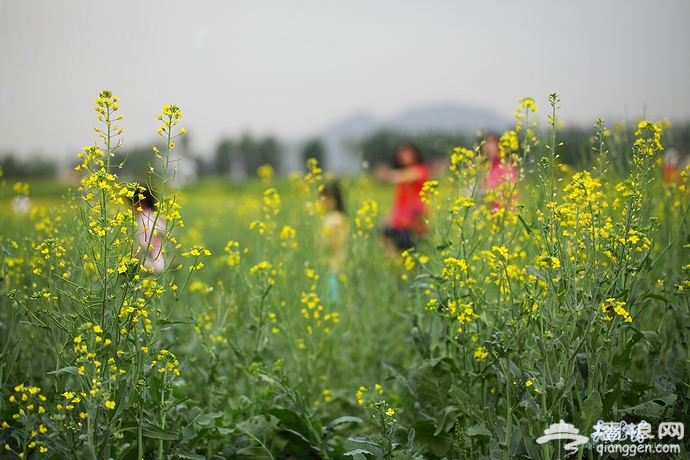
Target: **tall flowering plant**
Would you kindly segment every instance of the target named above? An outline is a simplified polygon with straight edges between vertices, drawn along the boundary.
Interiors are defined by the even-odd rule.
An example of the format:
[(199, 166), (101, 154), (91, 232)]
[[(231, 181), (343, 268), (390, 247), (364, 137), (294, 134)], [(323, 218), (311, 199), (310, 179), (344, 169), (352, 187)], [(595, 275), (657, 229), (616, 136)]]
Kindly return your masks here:
[(654, 215), (653, 202), (658, 152), (662, 150), (660, 124), (642, 120), (638, 125), (628, 177), (620, 180), (608, 169), (607, 132), (602, 119), (595, 126), (598, 163), (564, 181), (560, 174), (556, 137), (558, 97), (554, 94), (549, 97), (552, 109), (549, 119), (552, 135), (536, 165), (537, 180), (521, 184), (539, 144), (530, 117), (538, 108), (530, 97), (519, 100), (517, 128), (500, 138), (501, 162), (520, 170), (490, 193), (482, 196), (484, 161), (481, 145), (475, 151), (457, 147), (451, 154), (450, 174), (445, 187), (435, 187), (436, 217), (432, 254), (409, 251), (403, 255), (415, 277), (412, 285), (425, 293), (424, 311), (415, 321), (412, 337), (424, 361), (397, 378), (405, 381), (403, 403), (410, 412), (423, 410), (428, 421), (414, 425), (418, 438), (431, 430), (435, 434), (422, 439), (436, 455), (446, 455), (455, 444), (443, 441), (443, 436), (454, 437), (456, 445), (470, 445), (492, 458), (510, 459), (520, 455), (548, 459), (555, 455), (553, 446), (534, 442), (550, 424), (563, 418), (585, 431), (601, 418), (616, 420), (629, 413), (656, 421), (670, 415), (676, 396), (672, 386), (659, 386), (653, 374), (639, 371), (645, 358), (632, 358), (631, 351), (636, 345), (651, 357), (659, 352), (659, 336), (670, 333), (664, 315), (650, 316), (653, 300), (670, 301), (648, 288), (665, 250), (654, 243), (658, 220)]
[[(122, 145), (118, 97), (104, 90), (94, 102), (101, 126), (94, 128), (99, 142), (83, 149), (77, 170), (84, 174), (75, 200), (70, 203), (76, 219), (68, 225), (51, 229), (48, 236), (32, 243), (35, 252), (34, 293), (26, 296), (17, 288), (9, 292), (16, 309), (49, 338), (50, 346), (42, 351), (44, 359), (31, 361), (43, 388), (25, 386), (20, 381), (9, 402), (16, 405), (18, 416), (5, 423), (11, 434), (6, 446), (24, 458), (38, 454), (86, 458), (118, 458), (135, 448), (140, 459), (155, 449), (161, 459), (167, 450), (165, 442), (177, 438), (166, 426), (166, 416), (172, 400), (171, 383), (180, 376), (180, 362), (167, 347), (162, 329), (169, 322), (178, 297), (190, 277), (174, 274), (183, 266), (175, 260), (174, 252), (179, 246), (174, 236), (175, 228), (183, 225), (176, 194), (166, 195), (167, 189), (177, 170), (177, 161), (171, 157), (176, 138), (186, 131), (178, 126), (182, 113), (177, 106), (166, 105), (157, 119), (162, 122), (158, 130), (167, 145), (163, 154), (153, 147), (160, 164), (150, 166), (151, 180), (145, 184), (121, 182), (117, 175), (114, 154)], [(207, 251), (183, 253), (183, 257), (193, 255), (189, 273), (204, 266), (200, 260)], [(145, 195), (152, 192), (161, 198), (142, 219)], [(33, 398), (39, 398), (29, 413), (20, 403), (25, 388)], [(49, 405), (42, 394), (52, 392)], [(151, 260), (161, 261), (155, 270)]]

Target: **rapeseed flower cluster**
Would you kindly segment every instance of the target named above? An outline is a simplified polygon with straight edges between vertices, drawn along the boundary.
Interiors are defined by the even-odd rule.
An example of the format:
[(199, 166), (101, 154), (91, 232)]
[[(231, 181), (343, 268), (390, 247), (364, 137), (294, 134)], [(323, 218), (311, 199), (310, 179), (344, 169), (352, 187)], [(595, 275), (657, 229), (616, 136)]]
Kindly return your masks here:
[(489, 353), (485, 346), (479, 346), (475, 349), (473, 357), (478, 361), (476, 362), (480, 362), (485, 359), (489, 356)]
[[(336, 324), (340, 322), (340, 316), (338, 312), (330, 312), (326, 313), (320, 298), (316, 292), (313, 290), (310, 292), (301, 292), (301, 303), (305, 305), (300, 311), (303, 317), (308, 323), (306, 327), (308, 334), (313, 334), (316, 329), (323, 328), (324, 333), (330, 333), (329, 323)], [(312, 289), (316, 287), (312, 285)]]
[(202, 257), (209, 257), (213, 254), (209, 250), (202, 246), (194, 246), (189, 251), (182, 253), (182, 257), (188, 258), (192, 257), (193, 261), (189, 268), (190, 272), (197, 270), (199, 270), (204, 267), (204, 263), (198, 259)]
[(170, 373), (176, 376), (180, 376), (179, 366), (179, 362), (175, 355), (167, 350), (163, 349), (158, 352), (157, 358), (151, 361), (150, 367), (157, 369), (157, 372), (162, 373)]
[(241, 257), (239, 249), (239, 243), (236, 241), (230, 240), (226, 245), (224, 249), (225, 252), (228, 253), (226, 260), (226, 264), (231, 267), (238, 266), (241, 260)]
[(361, 406), (365, 405), (365, 401), (368, 407), (374, 407), (375, 403), (379, 400), (379, 396), (383, 395), (384, 393), (383, 387), (378, 383), (372, 388), (368, 388), (364, 386), (360, 386), (356, 392), (355, 395), (358, 404)]
[(206, 343), (204, 339), (208, 338), (208, 341), (211, 345), (217, 343), (228, 344), (228, 339), (226, 335), (227, 331), (227, 327), (221, 324), (215, 327), (213, 322), (217, 320), (216, 315), (213, 316), (209, 314), (201, 314), (196, 317), (195, 330), (201, 343)]
[(356, 229), (353, 235), (355, 237), (359, 237), (368, 240), (370, 231), (375, 227), (375, 219), (378, 215), (378, 205), (376, 201), (370, 199), (362, 201), (362, 206), (356, 211), (355, 224)]
[(318, 160), (311, 158), (306, 162), (307, 172), (304, 177), (304, 181), (308, 184), (312, 185), (323, 180), (323, 176), (322, 175), (323, 171), (318, 165)]
[(267, 221), (271, 219), (271, 217), (277, 215), (280, 211), (280, 207), (281, 203), (280, 196), (275, 188), (270, 188), (265, 191), (263, 197), (263, 204), (264, 202), (263, 210), (265, 214), (265, 218)]
[(425, 182), (420, 192), (421, 202), (428, 204), (432, 204), (433, 200), (433, 197), (440, 195), (437, 189), (439, 184), (437, 180), (431, 180)]
[(295, 249), (299, 246), (295, 240), (296, 235), (296, 231), (293, 227), (289, 225), (285, 225), (282, 229), (279, 235), (280, 243), (283, 248), (288, 248), (288, 245), (291, 249)]
[(469, 178), (475, 178), (477, 173), (476, 164), (477, 153), (473, 150), (462, 147), (455, 147), (450, 155), (450, 163), (449, 170), (453, 172), (453, 174), (459, 178), (461, 177), (467, 180)]
[(610, 312), (613, 312), (617, 315), (622, 317), (624, 322), (628, 323), (633, 321), (633, 320), (628, 311), (625, 309), (626, 303), (625, 301), (619, 301), (614, 298), (609, 298), (605, 300), (607, 301), (601, 303), (601, 308), (603, 313), (605, 313), (603, 320), (610, 321), (614, 318), (609, 315)]
[(429, 262), (429, 257), (424, 255), (418, 255), (413, 249), (402, 251), (401, 255), (403, 262), (404, 267), (406, 271), (411, 271), (417, 266), (419, 261), (422, 266)]
[[(28, 197), (30, 193), (29, 191), (30, 187), (30, 183), (16, 182), (13, 186), (12, 188), (15, 193)], [(0, 172), (1, 174), (1, 169)]]
[(14, 387), (14, 391), (10, 395), (8, 399), (9, 403), (13, 405), (12, 413), (12, 425), (6, 421), (2, 422), (2, 429), (11, 429), (13, 425), (18, 424), (24, 429), (20, 431), (21, 440), (18, 453), (9, 444), (5, 444), (5, 449), (13, 452), (21, 458), (27, 458), (30, 452), (48, 453), (47, 442), (46, 437), (49, 431), (48, 427), (44, 423), (43, 418), (46, 413), (47, 398), (41, 392), (41, 388), (36, 386), (26, 386), (22, 383)]
[(259, 166), (257, 170), (257, 174), (261, 179), (264, 183), (269, 184), (272, 182), (275, 175), (275, 172), (273, 168), (270, 164), (266, 164)]

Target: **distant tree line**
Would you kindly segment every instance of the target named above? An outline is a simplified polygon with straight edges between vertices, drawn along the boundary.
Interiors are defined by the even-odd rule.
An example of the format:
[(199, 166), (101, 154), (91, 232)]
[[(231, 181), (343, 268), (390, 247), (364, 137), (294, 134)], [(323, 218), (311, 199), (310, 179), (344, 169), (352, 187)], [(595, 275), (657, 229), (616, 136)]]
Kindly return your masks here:
[[(238, 138), (227, 138), (218, 143), (212, 156), (208, 158), (189, 155), (194, 160), (197, 176), (228, 176), (234, 178), (242, 178), (256, 175), (259, 166), (269, 164), (277, 171), (281, 171), (284, 146), (273, 136), (255, 137), (250, 134), (244, 134)], [(401, 144), (412, 143), (420, 149), (426, 161), (447, 158), (448, 153), (456, 146), (473, 147), (481, 141), (478, 135), (459, 132), (454, 134), (442, 133), (409, 134), (391, 130), (380, 130), (350, 145), (349, 150), (373, 166), (382, 163), (391, 164), (396, 150)], [(595, 128), (565, 127), (557, 133), (557, 152), (562, 162), (584, 169), (594, 161), (596, 143)], [(56, 161), (37, 157), (21, 159), (12, 154), (0, 155), (0, 166), (6, 179), (44, 178), (57, 176), (59, 169)], [(118, 150), (111, 163), (118, 166), (118, 175), (140, 180), (148, 175), (150, 166), (161, 164), (150, 146)], [(626, 168), (631, 154), (630, 147), (634, 141), (636, 128), (635, 124), (619, 125), (607, 124), (610, 134), (606, 145), (615, 167)], [(663, 134), (662, 142), (666, 147), (675, 146), (683, 156), (690, 154), (690, 122), (674, 124), (670, 131)], [(305, 165), (308, 158), (316, 158), (324, 169), (328, 169), (328, 153), (324, 144), (319, 138), (313, 138), (303, 144), (299, 150), (300, 164)], [(188, 154), (188, 137), (184, 136), (175, 151), (176, 158)], [(538, 133), (542, 143), (550, 142), (550, 131), (545, 129)]]
[[(415, 136), (394, 131), (377, 131), (360, 141), (356, 146), (363, 159), (373, 165), (381, 163), (391, 164), (398, 147), (406, 143), (412, 143), (420, 149), (426, 161), (447, 158), (448, 153), (455, 147), (460, 146), (472, 148), (484, 140), (475, 134), (461, 133), (454, 134), (440, 133), (428, 133)], [(557, 146), (556, 151), (561, 162), (581, 169), (589, 167), (596, 159), (598, 144), (595, 128), (584, 128), (575, 126), (564, 128), (557, 132), (556, 138)], [(610, 131), (605, 146), (615, 167), (625, 171), (632, 156), (632, 145), (636, 137), (634, 133), (637, 129), (636, 124), (606, 124)], [(673, 124), (671, 130), (663, 133), (661, 143), (667, 148), (676, 147), (682, 155), (690, 155), (690, 122)], [(551, 129), (543, 129), (537, 133), (541, 144), (549, 143), (551, 138)]]
[[(209, 161), (202, 158), (195, 158), (197, 173), (201, 176), (215, 175), (220, 176), (229, 176), (235, 178), (242, 178), (246, 176), (255, 176), (260, 165), (270, 164), (275, 171), (280, 171), (283, 164), (281, 160), (285, 151), (283, 145), (275, 138), (271, 136), (256, 139), (249, 134), (244, 134), (238, 139), (227, 138), (221, 141), (216, 148), (213, 156)], [(315, 138), (306, 142), (300, 150), (300, 156), (301, 164), (305, 165), (308, 158), (316, 158), (322, 166), (327, 162), (327, 158), (325, 146), (321, 140)]]
[(56, 177), (58, 169), (56, 161), (51, 160), (47, 160), (35, 157), (24, 160), (17, 159), (13, 154), (8, 154), (0, 158), (0, 169), (2, 170), (4, 178), (11, 179), (41, 178)]
[[(599, 147), (595, 128), (569, 127), (557, 132), (557, 145), (556, 152), (563, 163), (574, 166), (578, 169), (588, 168), (595, 161)], [(613, 167), (620, 171), (625, 171), (629, 168), (632, 157), (632, 146), (636, 138), (637, 124), (605, 123), (610, 133), (606, 139), (604, 148), (608, 151), (609, 158)], [(690, 155), (690, 122), (671, 125), (671, 129), (662, 131), (662, 137), (661, 141), (665, 149), (676, 148), (682, 156)], [(550, 142), (550, 132), (542, 132), (542, 142)]]
[(386, 164), (393, 167), (393, 160), (399, 146), (406, 144), (412, 144), (418, 148), (422, 154), (424, 161), (429, 162), (439, 159), (447, 158), (450, 151), (457, 146), (466, 146), (474, 142), (471, 136), (465, 133), (448, 134), (444, 133), (431, 133), (415, 135), (411, 135), (395, 131), (381, 130), (363, 139), (358, 145), (358, 150), (362, 156), (362, 159), (368, 161), (371, 165)]
[(279, 170), (281, 164), (280, 160), (282, 149), (277, 139), (271, 136), (260, 138), (255, 138), (249, 134), (244, 134), (238, 139), (224, 139), (218, 145), (213, 156), (209, 161), (201, 158), (195, 158), (198, 176), (208, 175), (231, 176), (237, 178), (256, 175), (258, 167), (265, 164), (270, 164), (275, 170)]

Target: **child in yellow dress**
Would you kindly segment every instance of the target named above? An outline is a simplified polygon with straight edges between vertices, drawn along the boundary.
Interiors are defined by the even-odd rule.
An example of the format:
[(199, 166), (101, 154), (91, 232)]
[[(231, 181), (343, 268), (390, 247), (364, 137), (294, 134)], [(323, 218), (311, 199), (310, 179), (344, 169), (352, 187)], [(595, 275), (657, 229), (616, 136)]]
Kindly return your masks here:
[(335, 302), (340, 302), (339, 284), (338, 277), (346, 258), (348, 246), (349, 224), (346, 214), (339, 182), (331, 182), (322, 186), (319, 191), (319, 198), (324, 214), (322, 226), (322, 240), (321, 245), (322, 251), (327, 258), (329, 267), (328, 288), (328, 299)]

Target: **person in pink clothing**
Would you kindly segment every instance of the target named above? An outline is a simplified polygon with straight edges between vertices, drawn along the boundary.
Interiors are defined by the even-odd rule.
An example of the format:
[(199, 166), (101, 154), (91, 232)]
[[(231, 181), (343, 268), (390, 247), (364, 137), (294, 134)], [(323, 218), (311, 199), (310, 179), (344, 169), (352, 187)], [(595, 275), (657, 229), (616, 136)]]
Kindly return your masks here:
[(160, 215), (156, 221), (155, 199), (149, 189), (145, 189), (134, 196), (133, 202), (134, 212), (137, 224), (135, 231), (135, 237), (138, 244), (138, 248), (135, 256), (150, 273), (159, 274), (163, 272), (165, 264), (163, 249), (163, 239), (165, 235), (164, 218)]
[(420, 193), (425, 182), (430, 179), (430, 172), (428, 167), (423, 161), (419, 149), (411, 144), (404, 144), (399, 147), (395, 157), (395, 170), (382, 165), (375, 170), (377, 178), (395, 185), (395, 194), (391, 214), (383, 232), (386, 237), (394, 243), (398, 250), (405, 250), (413, 247), (413, 235), (425, 235), (428, 229), (424, 219), (426, 215), (426, 205), (422, 202)]
[(492, 208), (493, 212), (510, 203), (514, 205), (515, 197), (510, 200), (510, 194), (518, 176), (518, 167), (511, 165), (510, 159), (501, 159), (500, 141), (497, 135), (491, 133), (486, 136), (484, 143), (484, 150), (489, 167), (485, 179), (485, 192), (493, 201)]

